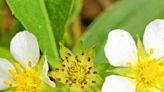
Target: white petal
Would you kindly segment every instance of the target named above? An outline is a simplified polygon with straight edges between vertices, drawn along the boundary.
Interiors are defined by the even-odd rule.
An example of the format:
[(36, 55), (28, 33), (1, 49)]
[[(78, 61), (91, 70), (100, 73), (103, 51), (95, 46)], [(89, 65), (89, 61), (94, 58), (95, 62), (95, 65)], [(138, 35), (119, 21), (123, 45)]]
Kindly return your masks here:
[(153, 21), (149, 24), (148, 24), (145, 30), (144, 36), (143, 39), (144, 37), (143, 42), (146, 50), (150, 55), (150, 49), (153, 48), (154, 50), (154, 55), (156, 58), (160, 58), (160, 57), (164, 56), (164, 20), (162, 20), (158, 19)]
[(3, 84), (4, 81), (6, 80), (12, 82), (13, 82), (13, 81), (8, 71), (9, 70), (14, 70), (15, 72), (15, 68), (13, 66), (8, 60), (0, 58), (0, 90), (3, 90), (9, 88), (9, 86)]
[(118, 30), (114, 30), (109, 33), (107, 42), (104, 49), (105, 50), (105, 54), (107, 58), (111, 65), (112, 64), (114, 66), (125, 66), (129, 65), (127, 64), (128, 62), (135, 63), (137, 59), (137, 51), (135, 43), (133, 39), (129, 33), (123, 30), (117, 29)]
[(135, 92), (135, 86), (132, 79), (130, 79), (125, 77), (114, 75), (112, 75), (108, 77), (107, 76), (102, 88), (102, 92)]
[(45, 57), (45, 60), (42, 71), (42, 77), (44, 82), (53, 87), (56, 87), (56, 85), (53, 81), (52, 82), (48, 76), (48, 72), (49, 68), (47, 60), (47, 57)]
[(38, 43), (36, 37), (32, 34), (27, 31), (22, 31), (24, 32), (20, 32), (15, 35), (17, 36), (14, 36), (11, 42), (10, 49), (13, 56), (21, 65), (27, 68), (28, 66), (28, 62), (31, 61), (33, 66), (38, 62), (40, 55), (40, 53)]

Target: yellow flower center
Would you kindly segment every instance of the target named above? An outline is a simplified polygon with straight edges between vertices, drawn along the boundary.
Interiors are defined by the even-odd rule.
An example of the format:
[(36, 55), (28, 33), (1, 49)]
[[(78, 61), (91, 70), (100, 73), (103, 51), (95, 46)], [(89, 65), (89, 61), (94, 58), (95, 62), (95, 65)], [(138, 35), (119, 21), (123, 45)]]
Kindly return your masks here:
[[(153, 88), (157, 88), (161, 90), (163, 90), (163, 89), (160, 84), (162, 82), (164, 82), (164, 63), (160, 61), (155, 58), (151, 58), (151, 55), (148, 59), (147, 57), (147, 60), (141, 59), (143, 60), (139, 60), (135, 66), (132, 66), (132, 67), (134, 71), (134, 72), (129, 74), (129, 77), (133, 78), (133, 80), (134, 78), (137, 85), (137, 87), (142, 88), (147, 88), (151, 89)], [(153, 50), (151, 48), (150, 53), (151, 54), (153, 54)], [(138, 56), (141, 58), (142, 58), (142, 56)]]
[[(96, 85), (99, 80), (95, 80), (97, 73), (94, 69), (93, 64), (92, 66), (92, 61), (90, 60), (94, 59), (88, 56), (87, 59), (85, 56), (84, 58), (84, 53), (80, 54), (82, 55), (76, 56), (75, 56), (69, 53), (67, 53), (65, 57), (65, 58), (62, 59), (62, 67), (60, 68), (56, 68), (54, 75), (55, 75), (55, 80), (58, 81), (63, 82), (63, 83), (68, 85), (71, 86), (79, 86), (81, 90), (82, 89), (85, 89), (86, 86), (91, 85)], [(56, 75), (57, 74), (59, 75)]]
[[(79, 60), (77, 56), (74, 58), (73, 56), (71, 60), (71, 57), (67, 57), (69, 58), (65, 61), (69, 60), (68, 61), (68, 63), (67, 64), (63, 62), (63, 66), (64, 65), (62, 69), (61, 68), (61, 73), (62, 71), (65, 72), (67, 77), (65, 81), (66, 84), (72, 85), (77, 84), (81, 85), (81, 89), (82, 88), (91, 83), (94, 83), (95, 85), (96, 81), (97, 80), (92, 80), (92, 76), (93, 76), (98, 73), (95, 71), (94, 70), (92, 66), (92, 65), (87, 64), (80, 60)], [(90, 57), (87, 58), (89, 58), (88, 61), (85, 62), (90, 62)], [(91, 80), (93, 81), (90, 81)]]
[(141, 86), (150, 87), (158, 87), (156, 86), (160, 83), (159, 82), (163, 80), (164, 72), (164, 68), (163, 63), (158, 62), (155, 58), (154, 60), (151, 60), (143, 62), (138, 62), (135, 70), (136, 72), (135, 78), (137, 83), (137, 85)]
[(87, 70), (84, 66), (79, 63), (66, 67), (67, 68), (67, 72), (70, 80), (74, 83), (81, 83), (85, 82), (85, 78), (87, 75)]
[(4, 81), (4, 84), (8, 85), (12, 87), (16, 88), (16, 92), (40, 92), (41, 84), (41, 78), (38, 72), (39, 71), (37, 71), (33, 69), (32, 70), (32, 65), (30, 61), (29, 63), (29, 67), (26, 69), (24, 69), (18, 64), (15, 65), (16, 69), (20, 71), (16, 72), (13, 70), (9, 70), (9, 72), (11, 76), (14, 81), (13, 83), (8, 81), (9, 80)]

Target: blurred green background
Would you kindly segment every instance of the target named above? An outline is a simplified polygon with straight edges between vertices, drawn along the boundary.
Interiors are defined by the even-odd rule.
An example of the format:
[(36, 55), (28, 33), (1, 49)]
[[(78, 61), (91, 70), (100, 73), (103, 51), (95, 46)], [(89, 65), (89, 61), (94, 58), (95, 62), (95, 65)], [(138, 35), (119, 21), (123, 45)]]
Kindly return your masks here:
[[(68, 36), (72, 38), (66, 39), (65, 39), (66, 45), (68, 45), (70, 48), (77, 43), (82, 35), (87, 29), (88, 27), (96, 17), (102, 13), (106, 8), (111, 7), (111, 5), (115, 3), (117, 0), (83, 0), (77, 0), (77, 5), (74, 7), (76, 7), (75, 14), (74, 14), (72, 19), (70, 19), (71, 23), (68, 25), (71, 31), (69, 31), (68, 35), (66, 32), (65, 37), (65, 38), (69, 37)], [(12, 13), (9, 8), (6, 2), (6, 0), (0, 0), (0, 45), (4, 47), (9, 47), (9, 43), (12, 36), (16, 33), (25, 29), (23, 27), (19, 22), (12, 14)]]

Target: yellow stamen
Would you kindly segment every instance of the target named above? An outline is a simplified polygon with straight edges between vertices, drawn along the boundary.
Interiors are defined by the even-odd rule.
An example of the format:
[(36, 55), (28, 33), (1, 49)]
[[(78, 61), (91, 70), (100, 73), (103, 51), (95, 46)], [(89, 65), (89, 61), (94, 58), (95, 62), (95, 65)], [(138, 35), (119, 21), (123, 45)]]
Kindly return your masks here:
[(32, 62), (30, 60), (28, 63), (28, 67), (31, 68), (32, 68)]
[(38, 72), (39, 71), (37, 71), (33, 69), (32, 68), (32, 62), (29, 62), (28, 64), (28, 68), (26, 69), (22, 68), (19, 64), (15, 64), (17, 70), (18, 69), (22, 71), (18, 72), (18, 73), (13, 70), (10, 70), (8, 71), (14, 81), (15, 82), (11, 83), (7, 80), (4, 81), (5, 86), (6, 85), (9, 85), (15, 88), (16, 88), (16, 92), (40, 92), (41, 86), (41, 78)]
[(21, 72), (23, 71), (23, 69), (20, 64), (16, 63), (14, 65), (16, 69), (17, 70)]
[(150, 55), (153, 55), (154, 53), (154, 49), (152, 48), (150, 48)]
[(3, 84), (10, 86), (12, 86), (12, 83), (8, 81), (5, 80), (4, 82), (3, 80)]
[(128, 66), (132, 66), (132, 64), (129, 60), (129, 62), (127, 62)]

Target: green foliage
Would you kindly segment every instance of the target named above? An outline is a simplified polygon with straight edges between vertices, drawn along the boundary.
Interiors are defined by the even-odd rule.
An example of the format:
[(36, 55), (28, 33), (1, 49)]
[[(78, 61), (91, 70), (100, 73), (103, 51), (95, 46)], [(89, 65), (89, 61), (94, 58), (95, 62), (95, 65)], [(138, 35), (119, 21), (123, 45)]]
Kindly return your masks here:
[(84, 0), (74, 0), (73, 7), (69, 17), (69, 22), (73, 21), (79, 14), (82, 8), (82, 1)]
[(0, 58), (3, 58), (8, 60), (12, 63), (15, 62), (9, 51), (10, 50), (5, 49), (7, 48), (0, 47)]
[[(97, 47), (96, 52), (96, 56), (95, 60), (96, 64), (105, 63), (107, 62), (106, 58), (104, 54), (104, 46), (106, 42), (108, 33), (109, 32), (114, 29), (124, 29), (131, 33), (135, 40), (138, 33), (140, 37), (142, 37), (145, 27), (149, 22), (155, 19), (160, 18), (164, 18), (164, 4), (163, 0), (120, 0), (111, 8), (108, 9), (95, 20), (91, 25), (88, 30), (82, 38), (84, 42), (84, 48), (88, 48), (94, 45), (98, 46)], [(76, 45), (75, 49), (77, 48), (79, 44)]]
[[(56, 34), (55, 35), (58, 43), (62, 38), (63, 32), (64, 32), (64, 28), (66, 24), (69, 14), (71, 10), (73, 0), (66, 0), (62, 2), (61, 0), (56, 1), (50, 0), (46, 0), (46, 5), (44, 0), (7, 0), (7, 2), (12, 12), (18, 19), (28, 31), (32, 32), (37, 38), (42, 52), (46, 52), (48, 56), (51, 67), (55, 66), (58, 62), (59, 61), (58, 50), (57, 48), (55, 39), (53, 34)], [(66, 4), (69, 3), (69, 5)], [(54, 29), (54, 33), (53, 32)], [(60, 6), (62, 7), (59, 7)]]
[(67, 24), (68, 19), (71, 13), (74, 1), (75, 0), (45, 0), (46, 6), (49, 16), (52, 28), (53, 28), (55, 39), (56, 37), (56, 43), (59, 44), (59, 43), (63, 38), (64, 33), (66, 24)]

